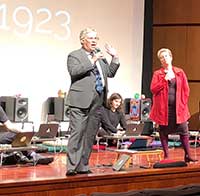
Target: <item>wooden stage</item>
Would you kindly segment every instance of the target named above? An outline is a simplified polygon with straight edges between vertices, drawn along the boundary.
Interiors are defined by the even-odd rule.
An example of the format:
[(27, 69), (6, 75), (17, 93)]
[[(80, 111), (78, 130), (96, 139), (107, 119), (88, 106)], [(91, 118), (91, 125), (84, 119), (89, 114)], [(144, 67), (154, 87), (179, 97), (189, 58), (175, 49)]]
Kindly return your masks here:
[[(200, 184), (200, 162), (191, 163), (186, 167), (182, 167), (158, 169), (145, 169), (138, 167), (141, 165), (147, 165), (145, 156), (140, 157), (134, 154), (133, 160), (133, 164), (128, 168), (122, 171), (113, 171), (111, 164), (113, 164), (116, 157), (116, 152), (103, 151), (101, 152), (93, 152), (91, 158), (90, 163), (93, 174), (81, 174), (70, 177), (65, 176), (66, 170), (66, 157), (65, 153), (52, 154), (55, 158), (54, 162), (49, 165), (25, 166), (2, 166), (0, 169), (0, 195), (11, 196), (74, 196), (80, 194), (90, 195), (91, 193), (98, 192), (124, 192), (132, 190), (137, 190), (168, 187), (175, 187), (179, 185), (196, 184)], [(170, 152), (171, 159), (178, 160), (183, 160), (183, 152), (182, 148), (172, 148)], [(195, 148), (191, 148), (191, 150), (193, 157), (200, 160), (200, 147)], [(152, 157), (150, 162), (155, 163), (157, 158)]]

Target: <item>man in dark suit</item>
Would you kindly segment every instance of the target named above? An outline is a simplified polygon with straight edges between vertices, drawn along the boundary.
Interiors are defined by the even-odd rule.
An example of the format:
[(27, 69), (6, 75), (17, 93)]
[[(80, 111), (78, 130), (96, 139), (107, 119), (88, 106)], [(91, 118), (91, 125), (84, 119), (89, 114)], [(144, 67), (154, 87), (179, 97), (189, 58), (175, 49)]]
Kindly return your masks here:
[[(68, 104), (70, 108), (70, 125), (71, 134), (68, 142), (67, 153), (67, 171), (66, 175), (86, 174), (91, 172), (89, 169), (89, 160), (92, 149), (92, 146), (99, 127), (100, 111), (101, 106), (106, 104), (107, 98), (107, 77), (114, 77), (120, 65), (118, 56), (116, 50), (111, 46), (107, 44), (105, 46), (106, 52), (113, 57), (109, 65), (103, 54), (97, 46), (98, 39), (96, 30), (91, 28), (87, 28), (82, 30), (80, 34), (80, 40), (82, 47), (79, 49), (72, 52), (68, 55), (67, 65), (69, 73), (71, 77), (71, 85), (68, 94)], [(100, 79), (100, 85), (99, 82), (99, 77)]]

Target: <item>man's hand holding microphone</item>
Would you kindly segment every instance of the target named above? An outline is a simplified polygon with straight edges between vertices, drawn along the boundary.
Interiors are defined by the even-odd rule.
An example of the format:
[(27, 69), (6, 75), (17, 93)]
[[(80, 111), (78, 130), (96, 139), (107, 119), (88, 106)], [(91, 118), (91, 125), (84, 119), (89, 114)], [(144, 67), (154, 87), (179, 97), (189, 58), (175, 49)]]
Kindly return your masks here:
[[(93, 62), (94, 60), (94, 64), (97, 60), (101, 59), (105, 62), (103, 63), (107, 63), (107, 61), (103, 53), (100, 49), (101, 48), (96, 47), (98, 48), (95, 48), (93, 57), (92, 58)], [(110, 45), (106, 43), (105, 45), (105, 49), (107, 53), (113, 57), (119, 58), (118, 57), (118, 55), (116, 49), (114, 48)]]

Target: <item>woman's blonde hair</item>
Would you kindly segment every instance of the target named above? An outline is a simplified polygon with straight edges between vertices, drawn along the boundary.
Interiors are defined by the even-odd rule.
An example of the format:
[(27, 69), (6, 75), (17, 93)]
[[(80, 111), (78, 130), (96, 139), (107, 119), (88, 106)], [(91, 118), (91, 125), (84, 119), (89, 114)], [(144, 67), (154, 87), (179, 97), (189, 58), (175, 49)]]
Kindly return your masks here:
[(160, 54), (163, 52), (168, 52), (171, 57), (172, 57), (172, 53), (170, 49), (166, 48), (162, 48), (158, 50), (157, 54), (158, 60), (160, 58)]

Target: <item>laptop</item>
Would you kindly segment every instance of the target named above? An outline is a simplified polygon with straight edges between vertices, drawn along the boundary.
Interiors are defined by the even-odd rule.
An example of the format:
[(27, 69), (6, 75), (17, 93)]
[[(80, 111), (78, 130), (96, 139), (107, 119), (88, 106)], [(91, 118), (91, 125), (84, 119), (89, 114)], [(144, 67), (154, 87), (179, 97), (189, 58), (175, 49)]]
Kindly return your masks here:
[(57, 123), (48, 123), (46, 124), (40, 124), (40, 126), (38, 132), (33, 136), (35, 136), (39, 139), (50, 138), (55, 138), (57, 135), (59, 128), (59, 124)]
[(123, 153), (113, 166), (112, 169), (116, 171), (120, 171), (129, 159), (130, 157), (130, 155), (124, 154)]
[(19, 132), (21, 133), (17, 133), (17, 136), (16, 134), (15, 138), (12, 143), (11, 142), (12, 147), (23, 147), (30, 146), (32, 137), (33, 137), (34, 133), (35, 132)]
[(132, 143), (128, 148), (128, 149), (141, 150), (146, 149), (147, 148), (148, 140), (146, 139), (137, 139), (133, 142)]
[(142, 134), (144, 127), (144, 123), (128, 123), (127, 125), (127, 129), (124, 135), (129, 136), (138, 136)]

